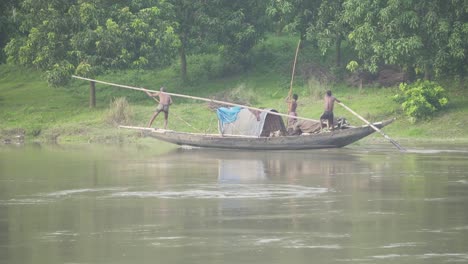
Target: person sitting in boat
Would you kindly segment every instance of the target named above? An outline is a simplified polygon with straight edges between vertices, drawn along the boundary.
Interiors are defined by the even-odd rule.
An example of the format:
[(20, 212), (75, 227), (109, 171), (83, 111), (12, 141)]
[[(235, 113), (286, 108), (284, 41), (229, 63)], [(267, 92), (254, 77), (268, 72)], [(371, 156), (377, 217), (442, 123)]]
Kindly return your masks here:
[(155, 119), (159, 114), (160, 112), (164, 112), (164, 116), (165, 120), (164, 125), (164, 129), (167, 129), (169, 111), (169, 107), (173, 102), (171, 96), (166, 93), (166, 89), (165, 87), (161, 87), (159, 92), (151, 93), (147, 91), (144, 91), (148, 94), (147, 95), (154, 98), (155, 97), (159, 97), (159, 103), (157, 107), (148, 124), (148, 127), (151, 127), (152, 124)]
[[(289, 105), (289, 108), (288, 115), (293, 116), (298, 116), (296, 111), (297, 107), (298, 103), (297, 105), (298, 95), (294, 93), (291, 100), (288, 95), (287, 101)], [(290, 128), (296, 123), (297, 119), (293, 117), (288, 117), (287, 122), (287, 127)]]
[(337, 98), (333, 96), (331, 91), (327, 89), (324, 99), (325, 104), (324, 107), (324, 113), (321, 115), (320, 120), (321, 127), (323, 128), (323, 121), (327, 119), (327, 126), (329, 130), (333, 130), (333, 129), (334, 123), (333, 125), (334, 116), (333, 111), (334, 107), (334, 103), (335, 101), (339, 103), (341, 102), (337, 99)]

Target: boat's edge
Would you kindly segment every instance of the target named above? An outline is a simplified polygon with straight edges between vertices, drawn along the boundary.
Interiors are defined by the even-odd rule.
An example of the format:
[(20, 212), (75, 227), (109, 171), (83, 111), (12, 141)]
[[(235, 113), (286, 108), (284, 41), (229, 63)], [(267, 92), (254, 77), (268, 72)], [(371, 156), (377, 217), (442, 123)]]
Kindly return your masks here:
[[(181, 146), (185, 146), (205, 148), (226, 149), (263, 150), (298, 150), (309, 149), (340, 148), (349, 145), (375, 132), (375, 130), (368, 125), (356, 127), (317, 134), (298, 136), (270, 137), (260, 137), (232, 135), (207, 134), (199, 133), (181, 132), (169, 130), (141, 127), (127, 126), (120, 126), (120, 128), (139, 130), (143, 132), (145, 136), (152, 137), (167, 142)], [(371, 124), (380, 129), (394, 122), (395, 118), (373, 123)]]

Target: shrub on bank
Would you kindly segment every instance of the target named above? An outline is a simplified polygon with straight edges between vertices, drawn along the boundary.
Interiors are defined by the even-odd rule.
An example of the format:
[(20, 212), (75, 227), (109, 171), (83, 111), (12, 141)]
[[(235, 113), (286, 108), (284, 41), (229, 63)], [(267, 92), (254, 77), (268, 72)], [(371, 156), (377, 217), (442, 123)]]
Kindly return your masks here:
[(400, 103), (405, 113), (410, 119), (410, 121), (415, 122), (419, 120), (429, 119), (438, 111), (445, 107), (448, 102), (448, 100), (445, 89), (436, 83), (435, 82), (419, 80), (411, 84), (402, 83), (399, 87), (400, 93), (394, 96), (394, 100), (399, 103)]
[(108, 123), (112, 125), (126, 125), (130, 124), (133, 116), (133, 112), (125, 97), (120, 97), (111, 101), (108, 113), (106, 118), (107, 122)]

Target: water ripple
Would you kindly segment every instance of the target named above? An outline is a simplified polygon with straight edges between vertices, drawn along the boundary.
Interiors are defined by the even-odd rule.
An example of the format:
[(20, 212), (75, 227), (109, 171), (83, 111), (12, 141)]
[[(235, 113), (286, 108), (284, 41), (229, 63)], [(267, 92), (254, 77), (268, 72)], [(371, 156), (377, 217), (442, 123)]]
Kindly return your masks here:
[(464, 260), (468, 260), (468, 254), (464, 253), (428, 253), (421, 255), (418, 257), (423, 259), (438, 258), (443, 258), (450, 257), (455, 259), (459, 259), (456, 261)]
[(38, 195), (38, 196), (49, 197), (58, 197), (71, 196), (75, 194), (87, 193), (96, 192), (116, 191), (121, 190), (126, 190), (123, 188), (87, 188), (85, 189), (78, 189), (64, 190), (48, 193), (43, 193)]
[(392, 248), (409, 247), (413, 247), (421, 245), (423, 243), (411, 242), (407, 242), (403, 243), (395, 243), (383, 246), (380, 248)]
[(0, 200), (0, 205), (27, 205), (40, 204), (50, 202), (46, 199), (32, 198), (23, 198), (19, 199), (13, 198), (14, 199), (4, 200)]
[(331, 244), (315, 245), (297, 244), (298, 245), (287, 246), (284, 248), (302, 249), (339, 249), (343, 248), (339, 245), (337, 244)]
[(408, 257), (409, 255), (393, 254), (389, 254), (385, 255), (378, 255), (372, 256), (372, 258), (379, 259), (388, 259), (393, 258)]
[(58, 230), (58, 231), (46, 233), (42, 234), (40, 238), (42, 240), (52, 242), (67, 242), (65, 241), (71, 242), (76, 241), (76, 237), (80, 236), (79, 235), (78, 233), (73, 232), (69, 230)]
[(148, 191), (134, 191), (116, 192), (111, 194), (110, 197), (126, 197), (149, 198), (178, 199), (185, 199), (187, 198), (198, 199), (273, 199), (300, 198), (313, 197), (330, 191), (326, 188), (319, 188), (294, 185), (258, 185), (236, 184), (234, 185), (223, 186), (217, 185), (199, 185), (179, 186), (180, 190)]
[(12, 198), (7, 200), (0, 200), (0, 205), (27, 205), (44, 204), (49, 203), (56, 202), (60, 199), (73, 197), (74, 195), (78, 195), (88, 193), (97, 193), (118, 191), (127, 190), (127, 188), (115, 188), (109, 187), (111, 188), (96, 188), (78, 189), (74, 189), (57, 191), (46, 193), (42, 193), (36, 194), (29, 196), (20, 196), (16, 198)]

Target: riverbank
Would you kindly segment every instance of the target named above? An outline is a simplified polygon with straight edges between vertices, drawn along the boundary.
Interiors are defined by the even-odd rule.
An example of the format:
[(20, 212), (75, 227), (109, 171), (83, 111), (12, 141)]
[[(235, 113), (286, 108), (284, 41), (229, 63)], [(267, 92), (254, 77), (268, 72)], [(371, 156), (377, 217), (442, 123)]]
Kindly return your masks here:
[[(129, 107), (123, 110), (129, 115), (124, 125), (145, 126), (155, 107), (155, 102), (143, 92), (113, 87), (100, 84), (96, 85), (97, 106), (89, 109), (89, 82), (73, 79), (68, 86), (60, 88), (49, 88), (39, 72), (10, 65), (0, 65), (0, 142), (7, 144), (33, 141), (37, 142), (78, 143), (103, 143), (114, 144), (140, 142), (146, 142), (138, 133), (118, 128), (120, 121), (111, 115), (116, 112), (112, 103), (116, 98), (125, 98)], [(296, 77), (293, 92), (299, 94), (298, 107), (298, 115), (317, 120), (322, 112), (324, 90), (329, 89), (349, 107), (370, 121), (378, 121), (390, 118), (398, 119), (384, 131), (394, 139), (403, 142), (423, 141), (428, 142), (468, 142), (468, 117), (467, 90), (447, 82), (441, 85), (448, 91), (450, 101), (448, 107), (430, 120), (412, 124), (403, 114), (399, 105), (391, 99), (398, 91), (397, 87), (365, 87), (361, 89), (344, 84), (324, 83), (313, 78), (307, 79)], [(273, 108), (282, 113), (287, 113), (287, 105), (284, 100), (289, 91), (290, 79), (290, 69), (284, 66), (285, 62), (280, 60), (274, 66), (267, 67), (261, 65), (248, 72), (223, 78), (193, 78), (189, 83), (183, 84), (178, 78), (178, 72), (173, 68), (156, 71), (147, 70), (115, 72), (95, 77), (96, 79), (120, 84), (156, 90), (163, 85), (167, 87), (169, 92), (223, 100), (252, 106)], [(213, 106), (205, 102), (173, 97), (168, 130), (217, 133), (217, 121)], [(353, 125), (360, 125), (364, 123), (342, 107), (336, 105), (335, 116), (345, 117)], [(378, 133), (362, 142), (385, 141)], [(163, 127), (163, 116), (159, 116), (154, 123), (154, 127)], [(200, 68), (191, 72), (201, 72)]]

